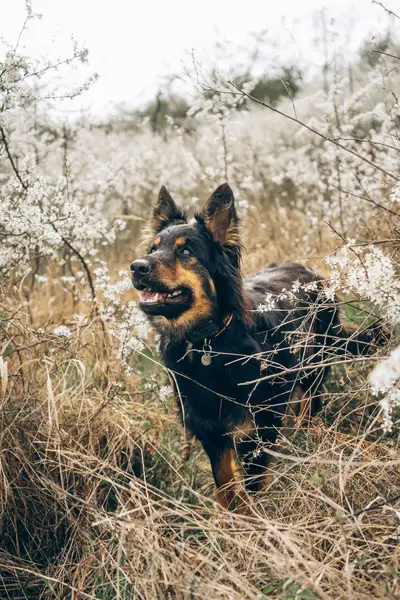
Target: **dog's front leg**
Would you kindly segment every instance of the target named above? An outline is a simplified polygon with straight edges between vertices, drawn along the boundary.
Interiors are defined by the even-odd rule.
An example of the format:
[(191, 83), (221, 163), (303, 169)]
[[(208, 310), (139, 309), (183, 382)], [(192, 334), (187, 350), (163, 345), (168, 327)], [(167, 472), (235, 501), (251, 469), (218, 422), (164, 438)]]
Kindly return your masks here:
[(202, 442), (205, 451), (209, 457), (216, 486), (216, 497), (218, 502), (223, 508), (236, 511), (243, 514), (248, 513), (248, 508), (246, 500), (238, 485), (236, 474), (236, 455), (234, 449), (221, 440), (221, 445)]
[[(258, 439), (243, 443), (241, 450), (243, 458), (243, 465), (245, 473), (245, 487), (248, 492), (255, 492), (260, 491), (271, 482), (271, 472), (270, 468), (271, 456), (265, 449), (275, 447), (279, 427), (282, 422), (282, 415), (276, 410), (267, 407), (256, 414), (257, 435)], [(281, 411), (283, 407), (279, 407)]]
[(248, 492), (256, 492), (261, 490), (268, 485), (271, 479), (271, 473), (269, 468), (270, 456), (266, 452), (261, 449), (257, 449), (256, 443), (253, 450), (244, 456), (243, 465), (245, 473), (245, 487)]

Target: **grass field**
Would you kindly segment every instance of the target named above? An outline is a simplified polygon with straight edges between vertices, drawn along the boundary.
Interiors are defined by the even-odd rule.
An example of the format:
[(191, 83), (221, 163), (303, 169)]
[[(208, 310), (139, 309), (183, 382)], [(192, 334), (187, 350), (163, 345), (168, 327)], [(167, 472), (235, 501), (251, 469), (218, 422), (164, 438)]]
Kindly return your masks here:
[[(294, 429), (281, 438), (274, 455), (272, 484), (253, 502), (250, 517), (222, 513), (213, 502), (213, 483), (207, 459), (198, 445), (191, 446), (189, 460), (183, 460), (184, 440), (172, 396), (168, 394), (168, 379), (156, 353), (146, 342), (129, 360), (129, 373), (117, 358), (119, 341), (97, 313), (92, 302), (80, 302), (87, 292), (85, 285), (68, 294), (58, 281), (59, 267), (52, 262), (44, 269), (48, 280), (35, 286), (27, 299), (21, 294), (2, 306), (2, 327), (7, 343), (3, 356), (8, 365), (8, 381), (2, 379), (1, 406), (1, 490), (2, 546), (0, 560), (3, 590), (12, 598), (244, 598), (396, 598), (398, 593), (398, 501), (393, 500), (400, 492), (398, 438), (382, 435), (377, 402), (367, 389), (370, 361), (336, 366), (324, 390), (324, 409), (308, 429)], [(254, 250), (246, 255), (246, 267), (255, 268), (265, 260), (253, 237)], [(63, 323), (70, 329), (70, 337), (54, 337), (54, 323)], [(128, 259), (123, 251), (121, 258), (111, 257), (112, 271), (125, 267)], [(124, 302), (134, 298), (134, 290), (124, 292)], [(283, 251), (275, 245), (276, 258), (286, 251), (286, 242)]]
[[(150, 118), (130, 119), (126, 116), (100, 125), (82, 118), (72, 123), (59, 123), (47, 109), (47, 90), (32, 87), (38, 67), (14, 47), (0, 66), (0, 260), (0, 599), (18, 600), (173, 600), (342, 600), (400, 598), (400, 461), (396, 396), (399, 372), (389, 372), (390, 384), (373, 395), (369, 374), (398, 344), (400, 309), (398, 208), (400, 199), (400, 109), (398, 99), (398, 50), (393, 45), (376, 61), (355, 57), (351, 82), (344, 62), (327, 74), (328, 91), (317, 80), (295, 100), (279, 103), (280, 115), (272, 107), (256, 105), (223, 78), (196, 99), (195, 109), (179, 124), (168, 118), (162, 131), (155, 131)], [(233, 187), (242, 220), (245, 275), (273, 261), (297, 260), (326, 276), (330, 291), (340, 294), (343, 321), (356, 326), (379, 316), (392, 337), (373, 357), (337, 360), (323, 389), (323, 409), (306, 429), (295, 422), (281, 434), (273, 455), (271, 483), (251, 502), (249, 517), (223, 511), (214, 502), (214, 486), (208, 460), (198, 444), (185, 439), (166, 372), (157, 353), (157, 339), (138, 309), (128, 267), (143, 247), (142, 237), (158, 187), (163, 184), (193, 211), (204, 203), (212, 189), (227, 179)], [(71, 60), (84, 61), (87, 55), (76, 51)], [(41, 66), (51, 75), (60, 65)]]

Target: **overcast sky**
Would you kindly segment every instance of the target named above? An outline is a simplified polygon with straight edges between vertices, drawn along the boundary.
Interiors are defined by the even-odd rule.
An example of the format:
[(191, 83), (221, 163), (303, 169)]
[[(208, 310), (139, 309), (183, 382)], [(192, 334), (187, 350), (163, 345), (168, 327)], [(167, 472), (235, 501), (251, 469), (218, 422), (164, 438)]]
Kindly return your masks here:
[[(243, 2), (228, 0), (203, 0), (196, 2), (179, 0), (32, 0), (33, 11), (44, 15), (40, 21), (31, 22), (21, 41), (25, 51), (31, 56), (48, 56), (52, 58), (68, 56), (71, 46), (71, 35), (90, 51), (90, 67), (79, 72), (80, 78), (94, 72), (99, 73), (99, 80), (86, 95), (74, 103), (75, 108), (84, 107), (97, 114), (104, 114), (115, 103), (123, 102), (129, 105), (136, 105), (151, 96), (164, 76), (170, 73), (184, 73), (184, 65), (190, 65), (190, 54), (193, 49), (206, 60), (212, 60), (216, 40), (226, 40), (245, 45), (250, 32), (266, 29), (272, 40), (290, 39), (290, 44), (283, 43), (293, 53), (296, 48), (300, 56), (312, 63), (319, 63), (322, 59), (315, 49), (311, 14), (322, 6), (329, 6), (337, 20), (334, 27), (342, 27), (341, 22), (351, 28), (351, 41), (348, 51), (354, 49), (362, 38), (387, 24), (387, 14), (370, 0), (339, 0), (332, 2), (321, 0), (250, 0)], [(24, 20), (24, 0), (0, 0), (0, 34), (8, 43), (15, 43)], [(400, 0), (387, 0), (382, 3), (400, 13)], [(74, 76), (64, 72), (64, 77), (72, 82)], [(230, 60), (234, 69), (235, 56), (231, 56)]]

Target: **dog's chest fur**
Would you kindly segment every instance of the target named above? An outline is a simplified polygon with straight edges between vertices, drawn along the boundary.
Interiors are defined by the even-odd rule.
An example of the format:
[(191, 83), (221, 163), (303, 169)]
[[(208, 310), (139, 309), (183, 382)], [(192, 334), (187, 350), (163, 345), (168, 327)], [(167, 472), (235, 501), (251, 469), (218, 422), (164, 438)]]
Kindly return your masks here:
[(178, 407), (185, 423), (194, 434), (201, 440), (212, 435), (226, 435), (234, 432), (242, 424), (252, 419), (251, 408), (265, 403), (277, 395), (276, 390), (272, 393), (270, 382), (266, 381), (256, 385), (240, 385), (246, 382), (253, 381), (260, 378), (262, 361), (258, 355), (262, 349), (256, 341), (243, 331), (235, 331), (236, 335), (227, 335), (223, 341), (213, 340), (211, 362), (207, 367), (201, 361), (203, 354), (202, 343), (192, 346), (184, 342), (177, 344), (162, 344), (163, 359), (166, 365), (174, 374), (176, 380)]

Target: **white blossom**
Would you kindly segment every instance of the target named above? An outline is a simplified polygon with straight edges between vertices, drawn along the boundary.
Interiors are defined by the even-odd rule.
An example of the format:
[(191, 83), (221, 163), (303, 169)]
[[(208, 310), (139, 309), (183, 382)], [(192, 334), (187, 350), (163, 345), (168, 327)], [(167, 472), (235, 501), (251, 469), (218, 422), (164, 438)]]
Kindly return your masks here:
[(69, 328), (67, 326), (59, 325), (53, 331), (53, 335), (56, 337), (65, 337), (67, 338), (71, 336), (71, 332)]
[(270, 293), (266, 293), (264, 297), (264, 303), (259, 305), (257, 310), (259, 311), (257, 312), (267, 312), (275, 309), (277, 300), (277, 296)]
[(400, 280), (397, 275), (395, 266), (392, 259), (376, 246), (367, 246), (363, 248), (358, 248), (356, 253), (352, 253), (350, 246), (346, 245), (334, 254), (325, 259), (330, 268), (330, 274), (328, 283), (323, 290), (328, 300), (333, 300), (335, 293), (340, 290), (348, 293), (353, 292), (359, 297), (368, 299), (389, 317), (393, 323), (398, 323), (400, 319)]
[(400, 346), (393, 350), (387, 358), (378, 364), (371, 373), (370, 378), (371, 390), (374, 395), (385, 394), (380, 401), (383, 415), (383, 427), (386, 432), (391, 431), (393, 427), (393, 410), (400, 407)]
[(172, 394), (173, 392), (172, 387), (169, 385), (165, 385), (167, 386), (162, 386), (159, 391), (159, 398), (161, 402), (165, 403)]

